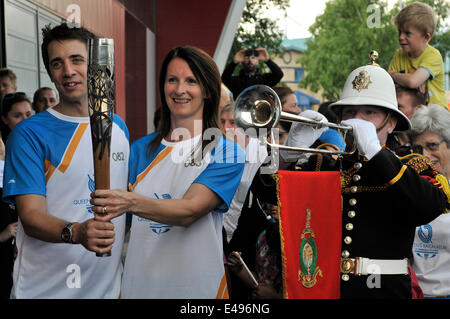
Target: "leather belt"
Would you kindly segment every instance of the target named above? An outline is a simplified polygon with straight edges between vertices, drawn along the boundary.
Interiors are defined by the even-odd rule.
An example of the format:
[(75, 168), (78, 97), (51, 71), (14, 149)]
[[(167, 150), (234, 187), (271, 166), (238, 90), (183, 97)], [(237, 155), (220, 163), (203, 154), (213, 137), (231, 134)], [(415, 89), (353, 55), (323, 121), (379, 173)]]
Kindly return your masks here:
[(408, 264), (408, 260), (407, 258), (399, 260), (373, 259), (366, 258), (362, 257), (358, 257), (354, 258), (341, 258), (341, 273), (348, 274), (353, 274), (358, 276), (362, 275), (377, 274), (385, 275), (404, 274), (409, 274)]

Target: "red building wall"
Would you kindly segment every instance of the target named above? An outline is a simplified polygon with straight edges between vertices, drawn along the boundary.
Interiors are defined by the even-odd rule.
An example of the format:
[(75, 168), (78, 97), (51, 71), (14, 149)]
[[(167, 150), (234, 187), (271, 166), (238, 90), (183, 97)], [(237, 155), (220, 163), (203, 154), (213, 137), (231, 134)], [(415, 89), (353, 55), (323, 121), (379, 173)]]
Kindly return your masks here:
[(127, 54), (126, 59), (126, 86), (127, 124), (130, 134), (130, 141), (133, 141), (143, 136), (147, 135), (147, 95), (146, 52), (146, 27), (127, 12), (126, 15), (126, 50)]
[(204, 0), (189, 1), (181, 0), (170, 0), (168, 1), (156, 1), (156, 62), (157, 76), (159, 76), (160, 66), (166, 54), (173, 48), (178, 46), (189, 45), (196, 46), (206, 51), (209, 55), (213, 56), (217, 46), (232, 0), (222, 0), (218, 1)]

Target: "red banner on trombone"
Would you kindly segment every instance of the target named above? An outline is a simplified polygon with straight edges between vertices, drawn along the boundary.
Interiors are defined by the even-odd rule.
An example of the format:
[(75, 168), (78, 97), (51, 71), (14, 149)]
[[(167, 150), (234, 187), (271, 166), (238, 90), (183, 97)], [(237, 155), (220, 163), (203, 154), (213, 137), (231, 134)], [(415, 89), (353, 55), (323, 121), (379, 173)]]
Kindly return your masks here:
[(283, 278), (283, 297), (291, 299), (306, 299), (310, 298), (317, 299), (340, 298), (340, 267), (342, 222), (341, 211), (341, 188), (339, 172), (314, 172), (278, 171), (278, 190), (280, 213), (280, 230), (282, 250)]

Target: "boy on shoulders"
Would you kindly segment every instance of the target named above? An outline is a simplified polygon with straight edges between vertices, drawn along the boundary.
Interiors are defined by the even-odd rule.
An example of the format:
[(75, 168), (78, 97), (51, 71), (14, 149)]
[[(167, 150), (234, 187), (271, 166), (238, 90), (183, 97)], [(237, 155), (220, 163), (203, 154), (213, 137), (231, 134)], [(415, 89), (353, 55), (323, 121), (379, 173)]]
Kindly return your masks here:
[(430, 6), (424, 3), (419, 2), (415, 2), (403, 8), (393, 21), (398, 30), (398, 37), (401, 48), (397, 50), (389, 66), (389, 73), (395, 82), (403, 86), (411, 88), (419, 88), (422, 93), (428, 91), (429, 99), (428, 103), (441, 105), (447, 109), (447, 103), (444, 86), (444, 70), (442, 57), (439, 51), (428, 44), (435, 31), (437, 20), (436, 15)]

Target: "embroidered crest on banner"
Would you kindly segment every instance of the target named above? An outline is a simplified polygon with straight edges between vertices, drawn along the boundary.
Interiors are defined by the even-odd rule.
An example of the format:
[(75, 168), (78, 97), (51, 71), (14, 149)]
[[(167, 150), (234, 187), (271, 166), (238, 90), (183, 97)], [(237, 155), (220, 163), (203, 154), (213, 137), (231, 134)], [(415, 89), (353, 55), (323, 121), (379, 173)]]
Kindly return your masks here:
[(317, 275), (323, 277), (322, 271), (317, 265), (317, 256), (318, 258), (317, 246), (315, 242), (315, 234), (313, 230), (310, 226), (311, 218), (311, 211), (308, 207), (306, 210), (306, 217), (305, 228), (302, 233), (301, 238), (302, 238), (299, 251), (299, 255), (300, 269), (298, 273), (298, 282), (301, 282), (304, 287), (308, 288), (312, 288), (317, 282)]

